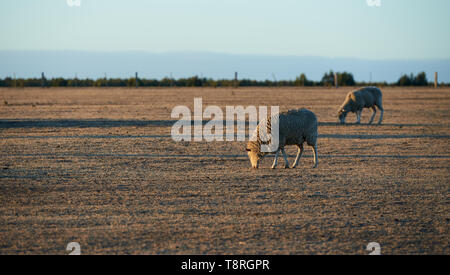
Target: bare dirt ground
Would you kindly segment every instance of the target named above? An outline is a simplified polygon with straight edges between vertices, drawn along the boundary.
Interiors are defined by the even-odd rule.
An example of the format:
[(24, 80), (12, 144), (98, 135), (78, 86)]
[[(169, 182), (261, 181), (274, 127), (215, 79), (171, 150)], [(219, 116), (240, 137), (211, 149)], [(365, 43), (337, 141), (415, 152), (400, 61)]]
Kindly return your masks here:
[[(80, 242), (82, 254), (367, 254), (366, 247), (369, 242), (380, 242), (382, 254), (449, 254), (449, 231), (450, 89), (384, 88), (385, 121), (383, 125), (366, 125), (371, 111), (363, 111), (363, 125), (337, 125), (336, 112), (350, 88), (238, 88), (110, 89), (0, 89), (0, 254), (66, 254), (66, 245), (73, 241)], [(169, 116), (176, 105), (187, 105), (192, 109), (194, 97), (203, 97), (203, 105), (219, 105), (224, 111), (226, 105), (278, 105), (282, 111), (304, 106), (316, 113), (320, 121), (319, 168), (312, 169), (312, 151), (308, 148), (297, 169), (282, 169), (283, 162), (280, 158), (279, 169), (271, 170), (272, 156), (266, 157), (259, 170), (251, 170), (243, 142), (174, 142), (169, 135), (174, 120)], [(297, 149), (288, 147), (291, 162)], [(351, 113), (346, 121), (354, 123), (356, 117)]]

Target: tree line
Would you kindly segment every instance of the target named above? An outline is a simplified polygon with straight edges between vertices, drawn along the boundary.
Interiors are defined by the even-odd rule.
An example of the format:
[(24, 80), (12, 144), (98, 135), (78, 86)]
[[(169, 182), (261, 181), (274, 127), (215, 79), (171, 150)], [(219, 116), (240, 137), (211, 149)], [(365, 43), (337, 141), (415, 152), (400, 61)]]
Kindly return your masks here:
[[(169, 78), (158, 79), (134, 78), (103, 78), (93, 79), (87, 78), (83, 79), (73, 78), (53, 78), (49, 79), (43, 78), (16, 78), (7, 77), (0, 80), (0, 87), (133, 87), (137, 86), (142, 87), (233, 87), (237, 86), (244, 87), (305, 87), (322, 86), (331, 87), (335, 85), (335, 73), (332, 71), (325, 73), (320, 81), (309, 80), (304, 73), (297, 76), (295, 80), (277, 80), (227, 79), (222, 79), (216, 80), (209, 78), (195, 76), (187, 78), (181, 78), (177, 79)], [(425, 72), (422, 72), (416, 75), (402, 75), (396, 83), (378, 82), (356, 82), (352, 74), (347, 72), (336, 72), (338, 86), (427, 86), (433, 84), (428, 82)], [(440, 85), (448, 86), (449, 84), (441, 83)]]

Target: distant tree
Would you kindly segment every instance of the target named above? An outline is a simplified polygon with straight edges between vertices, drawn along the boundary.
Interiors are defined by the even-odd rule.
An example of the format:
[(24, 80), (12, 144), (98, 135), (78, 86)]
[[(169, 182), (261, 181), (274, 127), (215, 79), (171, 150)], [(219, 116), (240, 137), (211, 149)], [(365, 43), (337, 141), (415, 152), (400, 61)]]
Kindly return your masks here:
[(186, 80), (186, 86), (191, 87), (199, 87), (203, 86), (204, 79), (202, 78), (197, 77), (199, 76), (193, 76), (195, 77), (191, 77)]
[(344, 72), (342, 73), (338, 73), (337, 75), (338, 81), (338, 85), (341, 86), (353, 86), (355, 85), (355, 81), (353, 75), (350, 73)]
[(299, 77), (298, 76), (294, 82), (294, 85), (297, 86), (311, 86), (314, 84), (310, 81), (309, 81), (304, 73), (302, 73)]
[[(194, 77), (175, 79), (166, 77), (160, 80), (154, 79), (138, 79), (139, 87), (233, 87), (235, 83), (233, 79), (221, 79), (215, 80), (208, 78), (200, 78), (194, 75)], [(244, 87), (281, 87), (304, 86), (334, 86), (334, 71), (329, 71), (323, 75), (321, 81), (309, 81), (304, 73), (297, 76), (295, 80), (261, 80), (239, 79), (239, 86)], [(134, 87), (136, 83), (136, 78), (102, 78), (94, 80), (90, 79), (66, 78), (54, 78), (45, 81), (47, 86), (58, 87), (102, 87), (106, 86), (111, 87)], [(372, 85), (381, 87), (394, 85), (403, 86), (428, 86), (428, 81), (425, 72), (418, 73), (415, 77), (413, 74), (407, 75), (402, 75), (398, 81), (393, 83), (379, 82), (370, 83), (362, 82), (356, 83), (352, 74), (345, 71), (337, 74), (338, 85), (343, 86), (349, 86), (358, 85), (363, 86)], [(42, 82), (41, 78), (22, 78), (12, 79), (10, 76), (0, 80), (0, 87), (40, 87)], [(440, 86), (450, 86), (450, 83), (441, 83)]]
[(60, 78), (52, 78), (50, 81), (50, 86), (55, 87), (67, 87), (67, 80), (63, 78), (59, 77)]
[(94, 85), (97, 87), (104, 87), (106, 83), (105, 83), (104, 79), (98, 79), (96, 80)]
[(127, 82), (127, 87), (135, 87), (136, 85), (136, 78), (129, 78)]
[(252, 85), (251, 80), (247, 79), (239, 79), (238, 86), (243, 87), (250, 86)]
[(323, 86), (333, 86), (334, 84), (334, 73), (331, 69), (329, 73), (325, 73), (323, 77), (322, 78), (321, 82)]
[(141, 85), (145, 87), (157, 87), (159, 85), (158, 80), (154, 79), (141, 79), (139, 80), (143, 83), (139, 85)]
[(216, 83), (218, 82), (212, 79), (209, 79), (207, 84), (209, 87), (213, 87), (216, 88), (218, 84)]
[(16, 78), (16, 87), (23, 88), (25, 87), (25, 84), (26, 80), (22, 78), (18, 78), (17, 80)]
[(413, 85), (416, 86), (428, 86), (428, 82), (427, 79), (426, 74), (425, 72), (421, 72), (415, 77), (414, 77), (413, 81)]
[(397, 81), (397, 85), (400, 86), (411, 86), (413, 82), (413, 74), (412, 74), (409, 76), (405, 74), (406, 75), (401, 76), (399, 80)]
[(23, 86), (26, 87), (40, 87), (41, 85), (41, 80), (39, 79), (33, 78), (29, 78), (31, 79), (23, 79)]
[(183, 79), (178, 79), (168, 78), (166, 77), (161, 80), (157, 80), (157, 86), (161, 86), (166, 85), (169, 87), (176, 87), (181, 85), (179, 81), (183, 81)]
[[(341, 73), (337, 73), (337, 77), (338, 85), (341, 86), (354, 86), (356, 83), (352, 74), (347, 72), (343, 72)], [(329, 73), (325, 73), (323, 77), (322, 78), (321, 82), (323, 86), (334, 86), (334, 73), (335, 72), (331, 71)]]
[(117, 78), (109, 78), (107, 81), (108, 88), (109, 87), (126, 87), (128, 81), (123, 79)]

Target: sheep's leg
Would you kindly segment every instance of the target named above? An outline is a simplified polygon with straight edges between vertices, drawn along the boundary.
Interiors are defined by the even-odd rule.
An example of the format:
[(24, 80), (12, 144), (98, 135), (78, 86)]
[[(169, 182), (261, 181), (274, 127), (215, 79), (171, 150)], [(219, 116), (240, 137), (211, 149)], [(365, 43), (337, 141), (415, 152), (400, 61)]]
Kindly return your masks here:
[(356, 111), (356, 113), (357, 119), (356, 124), (360, 124), (362, 110), (360, 110)]
[(317, 144), (313, 145), (315, 146), (312, 146), (314, 154), (314, 164), (313, 168), (316, 168), (318, 165), (318, 157), (317, 148)]
[(297, 155), (295, 160), (292, 166), (291, 167), (291, 168), (295, 168), (298, 164), (301, 157), (303, 153), (303, 145), (297, 145), (298, 149)]
[(380, 108), (379, 106), (380, 112), (381, 110), (380, 117), (378, 124), (381, 124), (383, 119), (384, 110), (381, 106)]
[(369, 121), (369, 124), (373, 124), (372, 123), (375, 117), (377, 111), (376, 110), (375, 106), (373, 106), (372, 109), (373, 112), (371, 117)]
[(284, 148), (281, 149), (284, 159), (285, 163), (285, 168), (289, 168), (289, 163), (287, 157), (287, 155)]
[(275, 158), (272, 166), (271, 169), (275, 169), (277, 165), (279, 153), (281, 151), (278, 149), (275, 154)]

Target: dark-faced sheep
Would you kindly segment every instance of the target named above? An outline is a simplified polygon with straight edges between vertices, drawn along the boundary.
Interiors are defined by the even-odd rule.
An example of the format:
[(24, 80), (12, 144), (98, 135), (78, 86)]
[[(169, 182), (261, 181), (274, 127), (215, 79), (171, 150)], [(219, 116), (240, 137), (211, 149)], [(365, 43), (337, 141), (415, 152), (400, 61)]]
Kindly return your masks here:
[(348, 93), (344, 102), (340, 108), (338, 112), (338, 116), (341, 123), (344, 125), (347, 114), (350, 112), (356, 113), (357, 119), (357, 124), (359, 124), (361, 119), (361, 115), (363, 108), (371, 108), (373, 112), (368, 124), (372, 123), (376, 114), (376, 106), (381, 112), (378, 124), (382, 123), (384, 111), (382, 104), (382, 93), (380, 89), (376, 87), (366, 87), (355, 91)]
[[(295, 168), (297, 166), (304, 149), (303, 147), (304, 141), (313, 148), (314, 156), (314, 169), (318, 164), (317, 148), (318, 126), (318, 121), (316, 115), (312, 112), (306, 109), (296, 109), (263, 119), (259, 123), (247, 145), (246, 150), (250, 159), (251, 164), (253, 168), (258, 168), (260, 160), (262, 160), (264, 156), (270, 153), (275, 153), (275, 159), (272, 166), (273, 170), (276, 166), (280, 150), (282, 152), (285, 162), (285, 168), (289, 168), (289, 164), (284, 147), (287, 145), (296, 145), (298, 148), (297, 156), (291, 168)], [(279, 133), (279, 139), (278, 146), (267, 152), (263, 152), (260, 147), (268, 142), (260, 137), (260, 129), (263, 125), (267, 125), (267, 129), (271, 130), (270, 126), (274, 125), (278, 125)]]

